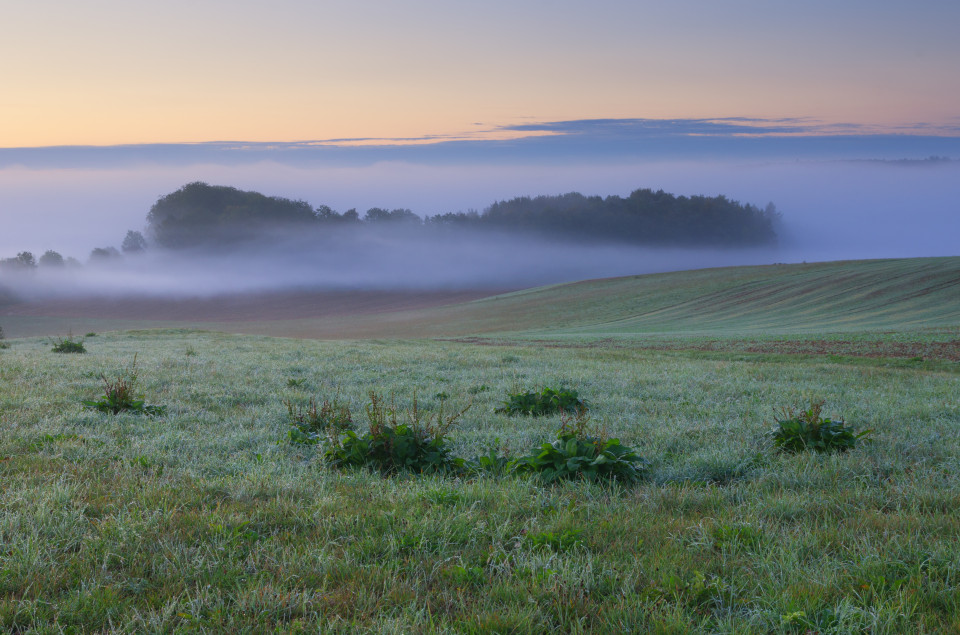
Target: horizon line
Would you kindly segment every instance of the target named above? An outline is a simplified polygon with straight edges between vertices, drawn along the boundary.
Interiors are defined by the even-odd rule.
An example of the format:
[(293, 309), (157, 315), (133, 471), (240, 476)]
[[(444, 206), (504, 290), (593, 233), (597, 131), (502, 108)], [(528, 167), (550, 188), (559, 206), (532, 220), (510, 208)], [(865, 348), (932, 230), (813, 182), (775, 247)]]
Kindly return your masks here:
[(226, 139), (171, 141), (145, 141), (103, 144), (90, 143), (13, 146), (0, 146), (0, 150), (89, 149), (132, 148), (182, 146), (266, 146), (314, 148), (378, 148), (406, 147), (412, 145), (440, 145), (448, 143), (522, 140), (548, 136), (576, 136), (590, 133), (614, 136), (619, 134), (663, 137), (768, 138), (892, 137), (960, 138), (960, 116), (954, 124), (933, 124), (926, 122), (881, 125), (844, 122), (831, 123), (807, 117), (760, 118), (756, 117), (709, 117), (705, 118), (589, 118), (502, 125), (469, 132), (398, 137), (338, 137), (319, 139), (264, 140)]

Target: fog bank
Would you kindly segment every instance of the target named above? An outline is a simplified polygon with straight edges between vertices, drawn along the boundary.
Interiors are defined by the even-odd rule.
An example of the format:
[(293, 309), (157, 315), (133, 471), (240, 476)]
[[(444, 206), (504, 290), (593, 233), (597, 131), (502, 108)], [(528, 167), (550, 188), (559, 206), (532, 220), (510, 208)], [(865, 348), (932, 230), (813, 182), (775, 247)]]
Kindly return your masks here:
[(43, 270), (23, 279), (0, 273), (0, 283), (26, 296), (87, 293), (141, 293), (191, 295), (290, 288), (409, 288), (518, 287), (590, 278), (716, 266), (870, 258), (960, 255), (960, 161), (739, 163), (686, 161), (669, 163), (439, 166), (392, 162), (350, 167), (298, 167), (269, 163), (233, 166), (175, 166), (93, 170), (0, 168), (0, 209), (3, 213), (0, 258), (31, 250), (37, 257), (49, 248), (84, 262), (93, 247), (118, 246), (128, 229), (143, 230), (147, 211), (158, 198), (191, 181), (201, 180), (330, 206), (337, 210), (406, 207), (421, 215), (484, 208), (495, 200), (576, 191), (589, 195), (622, 195), (643, 186), (683, 195), (718, 195), (760, 206), (773, 201), (784, 217), (776, 249), (720, 250), (647, 248), (571, 244), (504, 235), (446, 236), (439, 240), (382, 234), (362, 238), (332, 233), (324, 237), (286, 237), (278, 250), (249, 246), (227, 258), (208, 254), (166, 254), (154, 248), (140, 258), (56, 272)]
[(322, 289), (327, 290), (439, 290), (519, 288), (593, 278), (711, 266), (763, 263), (777, 259), (776, 249), (719, 249), (653, 248), (572, 243), (497, 232), (474, 231), (379, 229), (341, 230), (297, 236), (272, 237), (262, 243), (227, 251), (168, 251), (158, 249), (79, 267), (45, 268), (14, 274), (9, 272), (0, 279), (21, 300), (36, 300), (54, 297), (159, 295), (173, 297), (205, 296), (251, 292)]

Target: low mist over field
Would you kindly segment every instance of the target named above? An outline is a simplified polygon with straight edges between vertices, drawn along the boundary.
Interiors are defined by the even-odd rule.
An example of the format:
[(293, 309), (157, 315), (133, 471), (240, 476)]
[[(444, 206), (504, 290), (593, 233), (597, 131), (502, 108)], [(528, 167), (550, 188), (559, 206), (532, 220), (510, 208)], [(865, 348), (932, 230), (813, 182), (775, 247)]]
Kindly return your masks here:
[(309, 241), (293, 238), (266, 249), (249, 248), (241, 254), (172, 253), (153, 250), (142, 255), (124, 257), (121, 261), (89, 264), (81, 268), (44, 269), (22, 275), (5, 275), (1, 281), (23, 299), (60, 296), (133, 294), (194, 295), (298, 289), (408, 289), (412, 290), (482, 288), (494, 289), (517, 288), (583, 279), (714, 266), (768, 262), (777, 255), (769, 248), (738, 250), (577, 245), (498, 234), (473, 235), (459, 234), (432, 239), (424, 236), (400, 241), (394, 236), (351, 236), (336, 231), (324, 241)]
[[(40, 267), (28, 277), (0, 273), (0, 284), (23, 296), (137, 293), (190, 295), (298, 288), (513, 288), (591, 278), (729, 265), (873, 258), (957, 255), (960, 230), (960, 161), (917, 156), (923, 147), (875, 148), (863, 144), (843, 153), (788, 161), (781, 153), (729, 153), (699, 161), (695, 151), (667, 152), (668, 159), (597, 152), (594, 161), (577, 160), (580, 146), (566, 147), (555, 156), (512, 141), (527, 153), (472, 157), (426, 149), (355, 150), (342, 161), (260, 153), (209, 156), (210, 163), (168, 156), (170, 151), (143, 151), (128, 164), (79, 150), (0, 156), (0, 208), (3, 212), (0, 259), (28, 251), (38, 258), (50, 249), (82, 266)], [(719, 196), (762, 209), (772, 201), (781, 215), (776, 243), (760, 246), (682, 246), (614, 244), (527, 232), (428, 229), (414, 233), (389, 227), (367, 232), (338, 229), (270, 235), (269, 240), (245, 244), (227, 253), (206, 249), (167, 251), (152, 243), (145, 252), (102, 261), (89, 260), (92, 249), (119, 247), (129, 229), (149, 236), (144, 218), (159, 198), (195, 180), (306, 202), (311, 208), (327, 206), (339, 215), (355, 208), (361, 218), (368, 208), (405, 209), (423, 217), (485, 209), (493, 203), (519, 196), (555, 195), (576, 191), (588, 196), (626, 196), (640, 187), (684, 196)], [(901, 149), (911, 160), (898, 160)]]

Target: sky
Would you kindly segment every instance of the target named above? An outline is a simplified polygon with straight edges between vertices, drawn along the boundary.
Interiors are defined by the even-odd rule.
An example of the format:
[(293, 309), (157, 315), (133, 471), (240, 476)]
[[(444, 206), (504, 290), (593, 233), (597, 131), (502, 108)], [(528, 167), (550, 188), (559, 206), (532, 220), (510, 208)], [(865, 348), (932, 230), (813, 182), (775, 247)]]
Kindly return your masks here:
[(157, 4), (119, 0), (13, 0), (4, 6), (4, 32), (0, 42), (0, 147), (182, 143), (218, 141), (288, 142), (305, 140), (483, 138), (505, 134), (505, 128), (530, 123), (591, 119), (808, 118), (832, 124), (851, 124), (876, 130), (925, 129), (956, 132), (960, 119), (960, 41), (955, 32), (960, 20), (960, 4), (950, 0), (881, 1), (679, 0), (673, 2), (626, 0), (489, 0), (482, 3), (445, 0), (370, 1), (310, 0), (170, 0)]
[[(118, 246), (128, 229), (142, 230), (151, 204), (186, 183), (199, 180), (346, 209), (408, 208), (421, 215), (477, 209), (513, 196), (566, 193), (625, 196), (643, 186), (683, 195), (723, 195), (762, 207), (770, 200), (784, 213), (783, 251), (762, 256), (771, 261), (959, 254), (960, 192), (960, 2), (952, 1), (816, 0), (801, 3), (776, 0), (577, 1), (462, 1), (170, 0), (166, 2), (14, 0), (5, 4), (0, 56), (0, 258), (52, 249), (84, 261), (93, 247)], [(631, 272), (630, 259), (619, 258), (615, 273)], [(732, 261), (691, 259), (690, 266)]]

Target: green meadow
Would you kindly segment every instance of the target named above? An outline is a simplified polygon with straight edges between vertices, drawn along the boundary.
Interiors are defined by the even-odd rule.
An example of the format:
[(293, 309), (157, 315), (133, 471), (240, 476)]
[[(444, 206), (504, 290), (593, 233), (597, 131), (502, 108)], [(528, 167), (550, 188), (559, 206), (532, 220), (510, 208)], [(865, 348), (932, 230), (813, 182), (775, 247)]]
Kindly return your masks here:
[[(960, 257), (716, 269), (584, 282), (523, 291), (452, 306), (311, 323), (305, 320), (233, 324), (228, 334), (217, 324), (100, 332), (84, 339), (87, 354), (53, 354), (53, 337), (13, 337), (0, 352), (0, 629), (15, 633), (336, 632), (537, 633), (549, 632), (762, 633), (950, 633), (960, 631)], [(322, 460), (320, 447), (290, 444), (288, 406), (339, 396), (364, 430), (368, 393), (392, 394), (399, 409), (469, 406), (448, 441), (458, 456), (525, 454), (554, 438), (562, 417), (520, 417), (495, 412), (510, 391), (570, 387), (589, 401), (592, 428), (635, 449), (650, 465), (640, 484), (565, 481), (554, 484), (512, 472), (429, 475), (332, 468)], [(780, 409), (824, 400), (824, 413), (873, 434), (846, 453), (777, 453), (770, 436)], [(139, 394), (167, 410), (160, 416), (103, 413), (80, 406), (103, 393), (103, 381), (129, 370), (136, 354)]]

